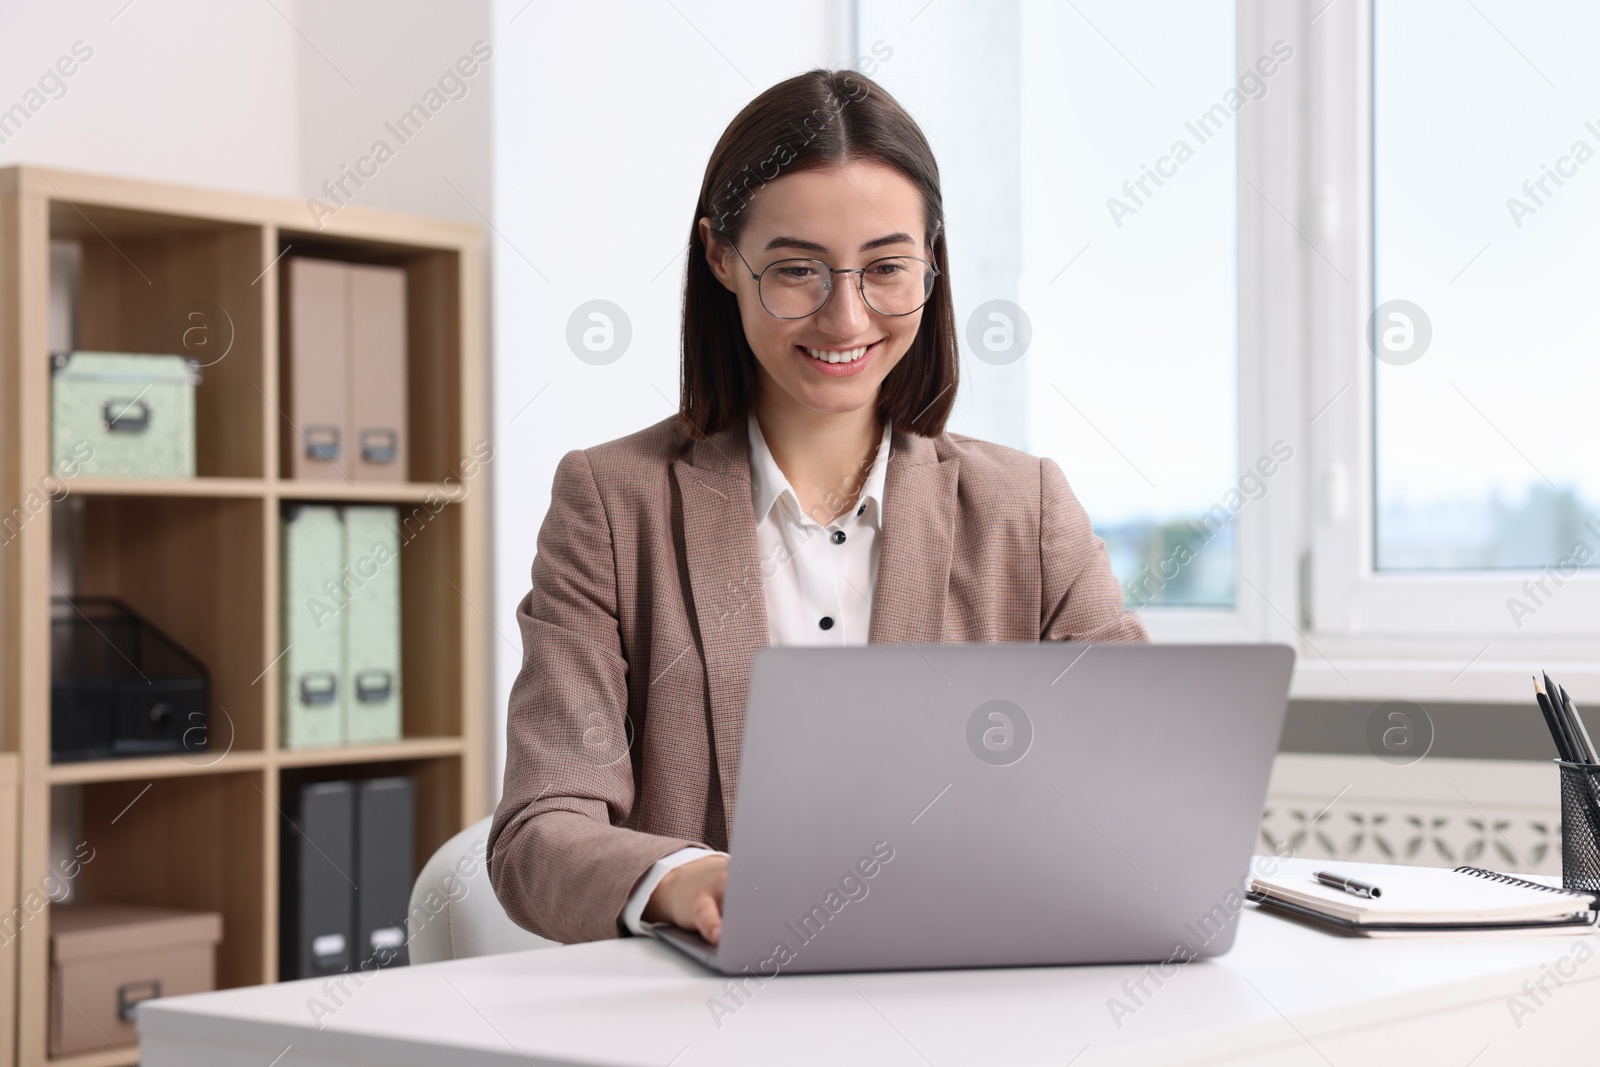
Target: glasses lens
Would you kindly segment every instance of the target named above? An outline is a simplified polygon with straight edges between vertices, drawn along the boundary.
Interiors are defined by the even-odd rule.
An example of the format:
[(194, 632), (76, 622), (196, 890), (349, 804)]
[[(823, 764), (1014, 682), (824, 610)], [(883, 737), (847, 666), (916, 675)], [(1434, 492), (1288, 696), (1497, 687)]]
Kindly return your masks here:
[[(826, 264), (815, 260), (791, 259), (772, 263), (760, 276), (759, 291), (761, 301), (771, 314), (784, 318), (801, 318), (818, 311), (828, 299), (831, 273)], [(881, 315), (908, 315), (925, 304), (933, 287), (934, 274), (929, 264), (914, 257), (886, 257), (869, 263), (862, 274), (862, 285), (867, 305)]]
[(760, 297), (763, 304), (772, 315), (787, 318), (803, 317), (817, 311), (827, 299), (830, 275), (828, 268), (819, 261), (792, 259), (779, 261), (767, 267), (760, 277)]
[(863, 289), (868, 305), (883, 315), (902, 315), (915, 311), (926, 302), (932, 290), (934, 275), (929, 265), (920, 259), (909, 257), (890, 257), (874, 261), (866, 267), (863, 276)]

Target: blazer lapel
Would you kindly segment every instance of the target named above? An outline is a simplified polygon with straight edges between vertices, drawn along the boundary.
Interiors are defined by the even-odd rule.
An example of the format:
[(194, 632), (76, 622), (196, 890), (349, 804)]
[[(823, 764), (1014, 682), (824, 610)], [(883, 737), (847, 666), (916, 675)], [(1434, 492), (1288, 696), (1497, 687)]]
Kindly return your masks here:
[(942, 640), (945, 603), (953, 549), (959, 459), (939, 460), (933, 442), (923, 437), (895, 432), (885, 479), (880, 553), (868, 638), (871, 643), (934, 643)]
[(705, 668), (714, 752), (719, 779), (724, 825), (730, 833), (751, 668), (756, 651), (770, 643), (749, 477), (748, 440), (742, 419), (735, 427), (693, 444), (686, 459), (673, 462), (672, 470), (683, 501), (681, 534)]

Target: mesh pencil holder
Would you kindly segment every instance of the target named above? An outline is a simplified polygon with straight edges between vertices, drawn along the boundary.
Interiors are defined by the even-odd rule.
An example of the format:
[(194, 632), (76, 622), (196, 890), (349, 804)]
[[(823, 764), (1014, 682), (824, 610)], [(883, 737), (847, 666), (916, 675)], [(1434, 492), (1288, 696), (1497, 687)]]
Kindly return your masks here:
[(1600, 893), (1600, 765), (1578, 764), (1557, 760), (1560, 773), (1562, 820), (1562, 880), (1564, 888)]

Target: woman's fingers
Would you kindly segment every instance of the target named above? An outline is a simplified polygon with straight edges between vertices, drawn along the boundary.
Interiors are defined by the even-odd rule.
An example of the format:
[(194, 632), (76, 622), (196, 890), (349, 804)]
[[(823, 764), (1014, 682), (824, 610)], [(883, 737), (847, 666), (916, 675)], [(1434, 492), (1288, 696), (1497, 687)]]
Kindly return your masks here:
[(728, 870), (726, 857), (707, 857), (709, 861), (697, 872), (699, 876), (695, 881), (694, 893), (691, 905), (693, 926), (709, 944), (715, 945), (719, 942), (722, 925), (722, 905)]
[(693, 926), (709, 944), (715, 945), (719, 943), (722, 923), (720, 901), (720, 891), (714, 895), (707, 887), (696, 894), (692, 907), (692, 918)]
[(713, 945), (719, 943), (722, 924), (722, 904), (727, 875), (727, 859), (716, 855), (684, 866), (686, 873), (693, 869), (683, 888), (688, 898), (688, 921), (685, 927), (698, 931), (707, 942)]
[(722, 924), (721, 908), (727, 877), (727, 859), (722, 856), (706, 856), (670, 870), (656, 888), (643, 915), (648, 922), (665, 919), (682, 928), (697, 931), (709, 944), (719, 943)]

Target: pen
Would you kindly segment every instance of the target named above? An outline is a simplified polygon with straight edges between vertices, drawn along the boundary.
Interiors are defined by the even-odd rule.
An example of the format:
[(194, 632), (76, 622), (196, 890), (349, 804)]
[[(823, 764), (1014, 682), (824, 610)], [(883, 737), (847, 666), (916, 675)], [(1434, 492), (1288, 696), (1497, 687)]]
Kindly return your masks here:
[(1325, 871), (1316, 871), (1313, 876), (1319, 883), (1357, 896), (1374, 899), (1381, 896), (1381, 889), (1375, 885)]

